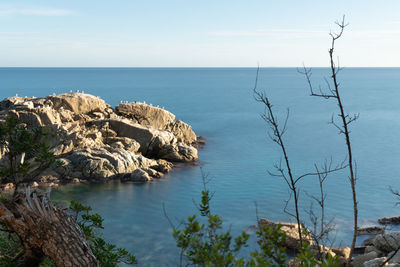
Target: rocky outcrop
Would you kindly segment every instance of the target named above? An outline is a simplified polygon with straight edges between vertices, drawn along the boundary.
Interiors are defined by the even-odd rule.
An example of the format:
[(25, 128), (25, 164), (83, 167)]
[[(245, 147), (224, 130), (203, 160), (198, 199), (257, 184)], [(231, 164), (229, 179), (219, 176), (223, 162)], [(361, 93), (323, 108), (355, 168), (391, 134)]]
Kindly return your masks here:
[(116, 113), (133, 121), (137, 123), (145, 126), (149, 126), (158, 129), (166, 129), (167, 126), (175, 121), (175, 115), (161, 108), (150, 105), (143, 103), (139, 103), (135, 102), (133, 103), (122, 103), (116, 106)]
[(385, 234), (379, 234), (373, 237), (369, 238), (367, 242), (363, 243), (368, 245), (365, 249), (364, 254), (354, 257), (352, 262), (353, 266), (358, 267), (358, 266), (369, 267), (382, 266), (383, 263), (387, 261), (386, 266), (396, 266), (400, 267), (400, 232), (392, 232)]
[(30, 97), (9, 97), (0, 102), (0, 121), (6, 116), (15, 116), (30, 127), (41, 127), (47, 130), (46, 141), (49, 145), (51, 150), (63, 163), (63, 167), (50, 171), (45, 171), (36, 181), (42, 184), (53, 185), (62, 182), (92, 180), (102, 180), (119, 178), (123, 181), (144, 182), (159, 178), (165, 173), (171, 170), (174, 162), (195, 162), (199, 158), (195, 146), (197, 137), (189, 125), (179, 120), (175, 121), (175, 115), (161, 108), (143, 103), (122, 103), (114, 109), (99, 98), (85, 93), (67, 93), (40, 98)]

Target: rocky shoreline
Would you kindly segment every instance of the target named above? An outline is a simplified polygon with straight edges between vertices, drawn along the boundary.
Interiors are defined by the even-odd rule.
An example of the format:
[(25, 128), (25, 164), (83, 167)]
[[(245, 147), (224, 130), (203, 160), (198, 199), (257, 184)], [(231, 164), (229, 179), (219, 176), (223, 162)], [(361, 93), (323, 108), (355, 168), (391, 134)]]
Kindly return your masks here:
[[(374, 267), (385, 266), (400, 267), (400, 232), (396, 231), (386, 233), (386, 228), (379, 226), (373, 226), (371, 227), (367, 227), (359, 228), (358, 235), (369, 235), (369, 238), (365, 239), (361, 246), (355, 248), (355, 253), (351, 260), (351, 266), (356, 267)], [(259, 221), (259, 225), (253, 227), (264, 226), (262, 225), (276, 226), (280, 225), (282, 230), (286, 235), (285, 245), (289, 250), (296, 251), (299, 242), (298, 227), (296, 223), (282, 222), (273, 222), (261, 217)], [(346, 263), (349, 259), (350, 251), (350, 247), (324, 247), (319, 244), (316, 244), (311, 237), (306, 235), (304, 241), (308, 243), (312, 249), (311, 252), (316, 255), (321, 252), (339, 257), (340, 266), (346, 266)], [(399, 217), (394, 217), (390, 218), (385, 218), (377, 220), (381, 224), (397, 224)], [(303, 266), (293, 259), (288, 262), (289, 267)]]
[[(62, 184), (118, 179), (122, 181), (145, 182), (160, 178), (166, 173), (170, 171), (176, 163), (195, 163), (198, 159), (197, 147), (201, 147), (205, 141), (199, 140), (190, 125), (175, 119), (175, 115), (165, 109), (138, 102), (122, 102), (114, 108), (98, 97), (83, 93), (76, 92), (44, 97), (10, 97), (0, 101), (0, 123), (8, 116), (15, 116), (29, 127), (41, 127), (47, 132), (46, 141), (50, 145), (50, 150), (64, 166), (44, 171), (32, 182), (31, 186), (53, 187)], [(2, 189), (13, 189), (13, 184), (3, 184)], [(4, 163), (4, 150), (1, 155), (0, 164)]]

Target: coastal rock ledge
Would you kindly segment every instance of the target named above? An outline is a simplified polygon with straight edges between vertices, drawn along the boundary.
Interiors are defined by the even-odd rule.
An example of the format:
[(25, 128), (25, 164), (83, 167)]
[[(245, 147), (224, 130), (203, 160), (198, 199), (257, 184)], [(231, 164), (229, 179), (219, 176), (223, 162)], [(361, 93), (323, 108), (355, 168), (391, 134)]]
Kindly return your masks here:
[[(4, 122), (5, 116), (14, 116), (18, 118), (29, 127), (42, 127), (47, 131), (46, 140), (54, 154), (64, 163), (64, 167), (45, 171), (40, 174), (35, 181), (35, 185), (56, 186), (61, 183), (118, 179), (123, 181), (144, 182), (163, 177), (164, 173), (170, 171), (175, 163), (181, 162), (185, 163), (196, 162), (198, 158), (198, 153), (196, 148), (197, 138), (191, 126), (179, 120), (175, 120), (175, 115), (161, 108), (143, 103), (122, 103), (113, 108), (100, 98), (85, 93), (68, 93), (40, 98), (32, 97), (10, 97), (0, 101), (0, 123)], [(0, 158), (0, 166), (6, 163), (2, 154)]]

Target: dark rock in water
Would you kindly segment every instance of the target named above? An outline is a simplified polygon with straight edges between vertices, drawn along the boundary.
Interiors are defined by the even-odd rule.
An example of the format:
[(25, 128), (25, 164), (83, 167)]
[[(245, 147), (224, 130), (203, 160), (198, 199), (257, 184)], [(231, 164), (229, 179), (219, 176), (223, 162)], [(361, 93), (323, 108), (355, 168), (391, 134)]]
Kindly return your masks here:
[(379, 223), (383, 225), (387, 225), (391, 224), (398, 225), (400, 224), (400, 216), (395, 216), (397, 217), (385, 217), (378, 220), (378, 224)]
[(381, 234), (385, 233), (385, 227), (376, 226), (372, 226), (370, 227), (359, 227), (357, 230), (357, 235), (374, 235)]

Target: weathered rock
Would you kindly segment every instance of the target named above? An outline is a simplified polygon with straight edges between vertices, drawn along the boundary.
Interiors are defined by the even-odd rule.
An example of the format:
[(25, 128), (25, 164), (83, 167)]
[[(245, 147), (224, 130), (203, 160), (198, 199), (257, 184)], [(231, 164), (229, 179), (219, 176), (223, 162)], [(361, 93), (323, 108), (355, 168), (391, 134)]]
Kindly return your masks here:
[(373, 245), (373, 241), (375, 238), (375, 236), (370, 236), (372, 237), (369, 237), (362, 242), (362, 245), (365, 246), (371, 246)]
[(110, 129), (116, 132), (118, 137), (125, 137), (133, 139), (137, 141), (140, 145), (140, 152), (145, 154), (147, 151), (149, 146), (152, 141), (157, 135), (156, 130), (150, 129), (139, 124), (133, 122), (127, 119), (112, 119), (108, 121)]
[(367, 246), (365, 249), (364, 253), (368, 253), (373, 251), (377, 253), (378, 257), (384, 256), (385, 254), (374, 246)]
[(369, 260), (365, 262), (364, 262), (362, 266), (367, 267), (378, 267), (382, 265), (383, 263), (384, 262), (385, 262), (387, 258), (385, 257), (379, 257), (381, 258), (377, 258)]
[(336, 254), (345, 258), (346, 259), (348, 259), (350, 255), (350, 250), (352, 250), (348, 247), (334, 247), (336, 248), (331, 248), (332, 251)]
[(400, 216), (395, 216), (397, 217), (385, 217), (378, 220), (379, 223), (385, 225), (392, 224), (396, 225), (400, 224)]
[[(140, 171), (144, 171), (151, 179), (160, 177), (172, 169), (173, 164), (169, 162), (189, 162), (196, 161), (198, 157), (197, 152), (192, 143), (196, 140), (196, 136), (190, 126), (181, 121), (174, 121), (175, 116), (166, 110), (141, 103), (132, 103), (122, 104), (117, 107), (118, 114), (114, 113), (113, 109), (100, 98), (82, 93), (70, 93), (39, 98), (31, 97), (12, 97), (0, 101), (0, 121), (4, 121), (4, 116), (11, 115), (17, 117), (30, 127), (43, 127), (48, 134), (45, 138), (51, 150), (66, 166), (55, 169), (53, 173), (44, 173), (38, 177), (41, 184), (58, 184), (61, 179), (67, 182), (71, 182), (75, 179), (105, 179), (130, 176), (137, 169), (142, 169), (132, 176), (142, 177), (133, 180), (149, 180), (147, 176)], [(0, 164), (4, 152), (0, 150)]]
[(39, 127), (43, 125), (42, 123), (39, 115), (35, 113), (26, 111), (22, 111), (18, 113), (18, 117), (21, 121), (25, 123), (30, 127)]
[(385, 232), (385, 227), (376, 226), (372, 226), (370, 227), (359, 227), (357, 230), (357, 235), (371, 235), (384, 234)]
[(116, 106), (116, 110), (117, 114), (123, 116), (132, 120), (142, 125), (146, 126), (150, 126), (157, 129), (164, 129), (175, 120), (175, 115), (161, 108), (152, 106), (144, 103), (130, 102), (132, 103), (128, 103), (120, 104)]
[(56, 110), (62, 109), (66, 109), (71, 111), (76, 114), (86, 114), (92, 112), (104, 112), (109, 106), (101, 99), (97, 97), (88, 94), (80, 93), (68, 93), (55, 96), (49, 96), (47, 100), (50, 100), (52, 104), (52, 108)]
[(192, 129), (191, 126), (179, 120), (176, 121), (168, 125), (168, 130), (170, 130), (177, 138), (179, 142), (183, 142), (187, 144), (191, 144), (195, 142), (196, 142), (197, 138), (196, 135)]
[(160, 172), (152, 168), (147, 167), (143, 167), (135, 170), (130, 175), (126, 175), (121, 178), (121, 181), (125, 182), (129, 181), (136, 182), (145, 182), (154, 180), (155, 178), (157, 179), (163, 177), (163, 173)]
[(123, 149), (117, 149), (109, 147), (94, 149), (86, 149), (75, 151), (68, 155), (67, 154), (67, 159), (69, 159), (74, 166), (74, 169), (82, 172), (84, 178), (102, 179), (109, 178), (119, 175), (129, 173), (140, 167), (146, 167), (154, 165), (158, 165), (156, 161)]
[[(400, 250), (395, 253), (395, 251), (390, 252), (387, 256), (387, 258), (393, 257), (389, 260), (389, 263), (395, 263), (400, 264)], [(400, 247), (400, 244), (398, 244), (398, 247)]]
[(390, 233), (377, 235), (373, 242), (373, 245), (379, 250), (385, 252), (389, 252), (393, 251), (397, 249), (400, 243), (400, 232), (392, 232)]
[(152, 166), (152, 168), (160, 172), (165, 173), (166, 173), (172, 170), (173, 166), (173, 164), (172, 163), (165, 160), (160, 159), (158, 160), (157, 161), (157, 165)]
[(352, 263), (353, 267), (363, 267), (364, 263), (371, 260), (375, 259), (378, 256), (376, 252), (373, 251), (366, 254), (360, 255), (353, 258)]
[(125, 182), (129, 181), (136, 182), (141, 182), (139, 183), (151, 181), (154, 179), (144, 170), (142, 169), (136, 169), (128, 176), (123, 176), (125, 177), (121, 178), (121, 181)]
[(164, 147), (163, 148), (158, 154), (161, 158), (175, 162), (192, 162), (197, 161), (198, 157), (198, 153), (196, 148), (189, 146), (183, 143), (179, 143), (176, 145), (168, 145)]

